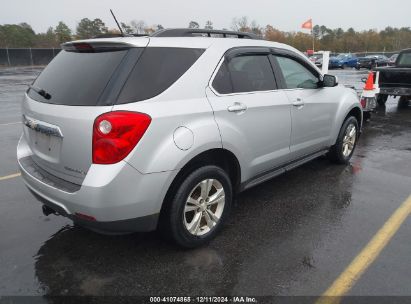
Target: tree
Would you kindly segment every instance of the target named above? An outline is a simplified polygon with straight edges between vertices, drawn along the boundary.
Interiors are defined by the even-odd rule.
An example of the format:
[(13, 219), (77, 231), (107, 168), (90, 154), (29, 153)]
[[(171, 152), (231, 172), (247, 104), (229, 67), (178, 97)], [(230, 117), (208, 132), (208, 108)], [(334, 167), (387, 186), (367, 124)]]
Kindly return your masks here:
[(267, 25), (264, 32), (264, 38), (267, 40), (283, 43), (285, 42), (286, 38), (284, 33), (274, 28), (270, 25)]
[[(398, 28), (388, 27), (380, 31), (373, 29), (358, 32), (351, 28), (345, 31), (341, 28), (333, 29), (328, 28), (324, 25), (316, 25), (313, 29), (315, 37), (316, 50), (328, 50), (336, 53), (343, 52), (355, 52), (359, 53), (370, 52), (390, 52), (397, 51), (411, 46), (411, 27)], [(54, 29), (50, 27), (45, 33), (35, 33), (30, 25), (26, 23), (0, 25), (0, 48), (58, 47), (62, 43), (73, 39), (72, 30), (61, 20)], [(268, 40), (286, 43), (302, 51), (312, 48), (312, 36), (306, 33), (298, 32), (283, 32), (268, 24), (263, 29), (254, 20), (250, 23), (248, 17), (233, 18), (231, 29), (236, 31), (251, 32), (261, 36)], [(108, 29), (100, 19), (91, 20), (85, 17), (78, 24), (76, 28), (76, 38), (88, 38), (107, 33)], [(149, 34), (164, 27), (160, 24), (149, 26), (142, 20), (134, 20), (129, 23), (120, 23), (126, 34)], [(205, 24), (205, 29), (213, 29), (213, 24), (208, 20)], [(189, 25), (192, 28), (199, 28), (199, 24), (195, 21), (191, 21)], [(113, 34), (120, 32), (116, 29), (108, 31)]]
[(46, 33), (40, 33), (36, 35), (35, 47), (42, 48), (54, 47), (58, 47), (57, 38), (55, 33), (52, 27), (49, 27)]
[(245, 16), (239, 18), (235, 18), (232, 20), (232, 24), (231, 28), (235, 31), (250, 32), (251, 32), (251, 29), (248, 22), (248, 18)]
[(209, 20), (205, 23), (205, 27), (203, 28), (207, 29), (211, 29), (209, 30), (213, 29), (213, 23)]
[(64, 22), (60, 21), (54, 30), (55, 34), (58, 44), (62, 44), (63, 43), (71, 40), (72, 31), (71, 30)]
[(133, 34), (134, 32), (133, 28), (129, 25), (125, 23), (121, 22), (120, 24), (124, 33), (127, 34)]
[(190, 21), (189, 26), (187, 27), (194, 29), (198, 29), (200, 27), (198, 22), (194, 21)]
[(263, 30), (256, 21), (253, 20), (250, 25), (250, 28), (251, 32), (261, 37), (263, 36), (262, 30), (263, 32)]
[(320, 27), (319, 25), (315, 25), (312, 30), (313, 36), (318, 39), (319, 38), (321, 37)]
[(98, 35), (104, 34), (108, 32), (108, 30), (104, 23), (101, 19), (97, 18), (93, 20), (91, 20), (87, 18), (83, 18), (79, 23), (77, 26), (76, 30), (76, 34), (77, 38), (82, 39), (86, 39), (94, 37)]
[(0, 47), (16, 47), (18, 48), (31, 47), (35, 46), (36, 36), (34, 32), (31, 27), (26, 23), (19, 24), (7, 24), (0, 26)]
[(145, 29), (147, 28), (145, 21), (141, 20), (132, 20), (130, 23), (131, 27), (134, 29), (134, 33), (140, 34), (144, 34), (146, 33)]

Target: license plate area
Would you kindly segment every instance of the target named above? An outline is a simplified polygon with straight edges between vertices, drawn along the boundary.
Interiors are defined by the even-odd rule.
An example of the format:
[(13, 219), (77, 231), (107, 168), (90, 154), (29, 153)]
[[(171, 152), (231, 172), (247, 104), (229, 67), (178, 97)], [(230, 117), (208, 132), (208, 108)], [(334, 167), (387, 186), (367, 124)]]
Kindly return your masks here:
[(29, 134), (31, 145), (30, 145), (35, 155), (49, 162), (57, 163), (59, 160), (62, 142), (62, 139), (57, 137), (32, 130), (28, 130)]
[(59, 127), (54, 125), (31, 118), (25, 115), (23, 115), (24, 130), (29, 143), (31, 149), (34, 155), (48, 162), (53, 163), (58, 163), (60, 159), (61, 150), (63, 137), (62, 133)]

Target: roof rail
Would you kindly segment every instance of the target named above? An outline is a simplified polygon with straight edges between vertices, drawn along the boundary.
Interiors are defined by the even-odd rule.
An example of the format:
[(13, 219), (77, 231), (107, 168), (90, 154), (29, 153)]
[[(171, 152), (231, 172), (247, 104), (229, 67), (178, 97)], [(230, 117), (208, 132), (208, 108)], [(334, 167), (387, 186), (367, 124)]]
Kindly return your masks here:
[(221, 36), (223, 38), (230, 38), (253, 39), (261, 39), (257, 34), (234, 31), (221, 30), (205, 29), (178, 28), (174, 28), (172, 29), (163, 29), (157, 31), (150, 36), (155, 37), (199, 37), (197, 36), (204, 37), (217, 37)]

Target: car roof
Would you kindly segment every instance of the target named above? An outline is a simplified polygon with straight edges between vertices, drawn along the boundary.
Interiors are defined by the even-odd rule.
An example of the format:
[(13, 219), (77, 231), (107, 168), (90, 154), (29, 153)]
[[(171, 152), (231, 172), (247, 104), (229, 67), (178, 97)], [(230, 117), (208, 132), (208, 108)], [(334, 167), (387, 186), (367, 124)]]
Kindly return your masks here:
[(131, 46), (140, 47), (148, 46), (151, 47), (170, 47), (193, 48), (204, 48), (206, 49), (214, 46), (217, 47), (224, 47), (228, 49), (235, 47), (259, 47), (257, 46), (286, 49), (299, 52), (299, 51), (294, 48), (285, 44), (264, 40), (240, 38), (227, 38), (205, 37), (151, 37), (147, 36), (137, 37), (127, 37), (99, 38), (73, 41), (70, 43), (116, 43), (127, 44)]

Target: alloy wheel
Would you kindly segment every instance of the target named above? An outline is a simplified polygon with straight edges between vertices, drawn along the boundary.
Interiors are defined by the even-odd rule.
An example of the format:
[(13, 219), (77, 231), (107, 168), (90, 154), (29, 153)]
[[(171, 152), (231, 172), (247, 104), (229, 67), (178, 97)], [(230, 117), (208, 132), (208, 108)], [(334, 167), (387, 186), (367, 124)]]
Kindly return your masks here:
[(343, 140), (342, 149), (342, 153), (344, 157), (348, 157), (352, 152), (355, 146), (355, 144), (357, 137), (357, 133), (356, 126), (353, 124), (349, 124), (346, 129)]
[(189, 233), (196, 236), (200, 236), (208, 233), (216, 227), (224, 210), (225, 200), (225, 192), (221, 183), (215, 179), (206, 179), (197, 184), (192, 190), (189, 195), (184, 206), (183, 219), (185, 227)]

